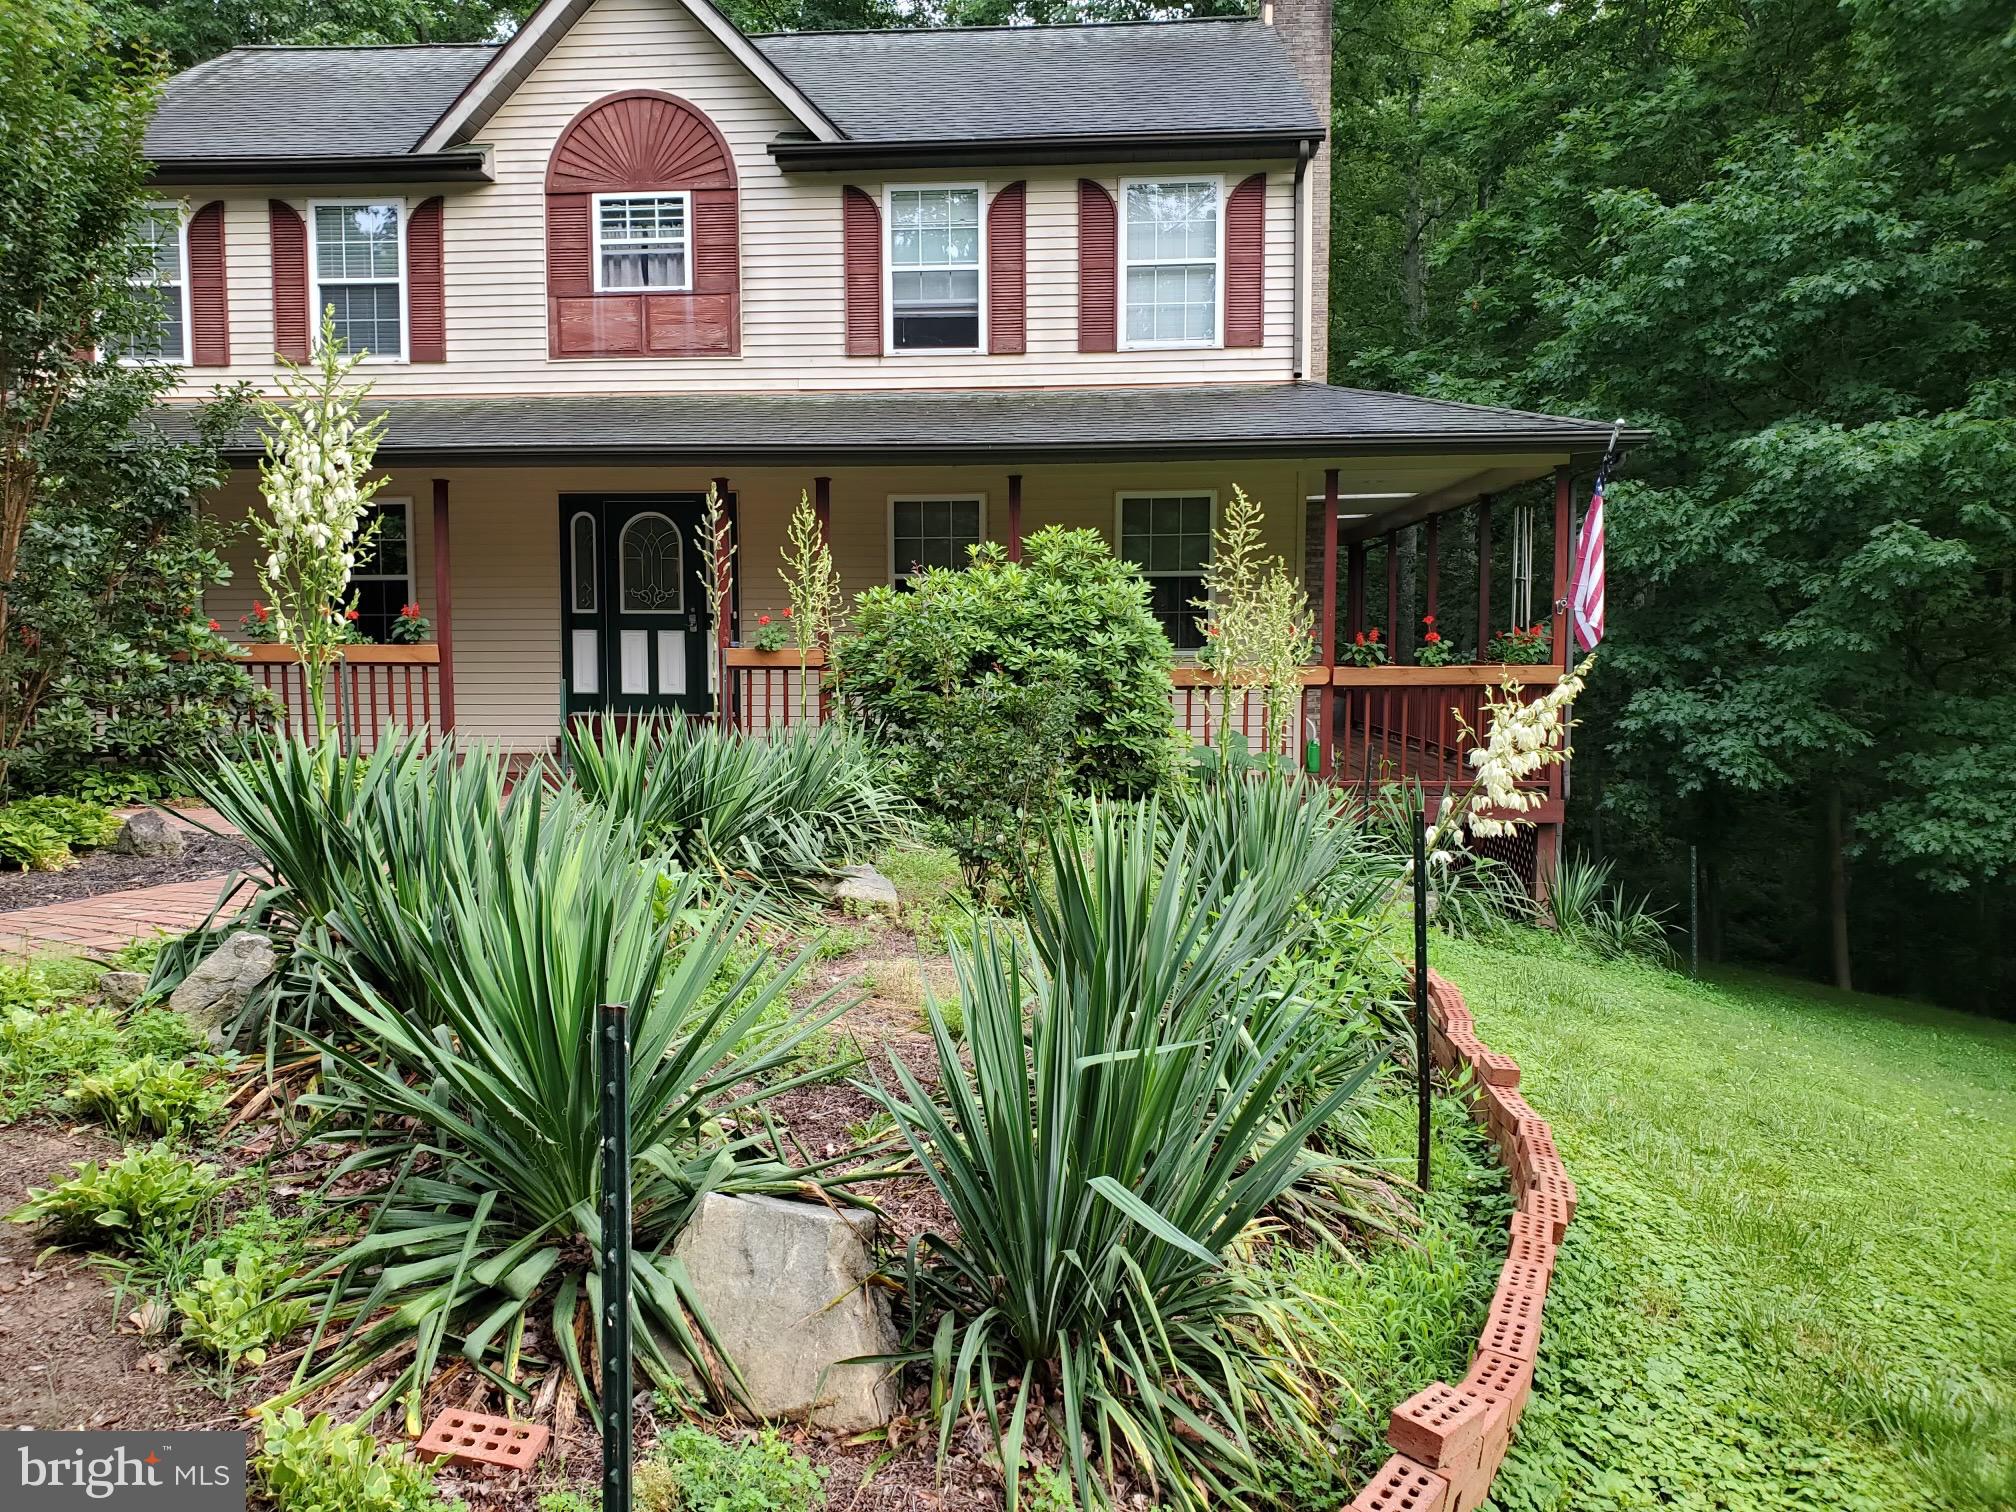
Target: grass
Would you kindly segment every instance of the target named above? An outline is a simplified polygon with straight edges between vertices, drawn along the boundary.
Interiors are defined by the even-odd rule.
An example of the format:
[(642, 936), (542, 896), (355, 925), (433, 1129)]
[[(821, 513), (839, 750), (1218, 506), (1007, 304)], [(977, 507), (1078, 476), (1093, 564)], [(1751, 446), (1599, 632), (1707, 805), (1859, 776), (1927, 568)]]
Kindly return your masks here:
[(1551, 1122), (1584, 1201), (1550, 1291), (1535, 1395), (1493, 1494), (1498, 1509), (1712, 1508), (1987, 1509), (2016, 1505), (2016, 1026), (1746, 974), (1698, 984), (1660, 970), (1440, 941), (1436, 965), (1464, 988), (1486, 1041), (1521, 1060), (1528, 1097)]

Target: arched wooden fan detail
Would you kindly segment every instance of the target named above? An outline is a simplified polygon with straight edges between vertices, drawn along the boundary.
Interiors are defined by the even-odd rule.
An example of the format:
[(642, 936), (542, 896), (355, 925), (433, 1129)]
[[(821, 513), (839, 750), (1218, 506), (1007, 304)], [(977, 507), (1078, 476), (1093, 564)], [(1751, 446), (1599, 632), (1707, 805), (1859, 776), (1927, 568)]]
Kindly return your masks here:
[[(562, 131), (551, 153), (546, 180), (549, 353), (560, 357), (660, 357), (732, 355), (739, 351), (739, 265), (737, 176), (729, 145), (710, 119), (692, 104), (662, 92), (643, 90), (613, 94), (587, 107)], [(690, 195), (691, 289), (595, 291), (593, 274), (595, 194), (676, 192)]]
[(599, 192), (736, 187), (735, 166), (726, 142), (708, 117), (687, 102), (657, 91), (630, 91), (604, 98), (586, 108), (563, 132), (549, 161), (547, 192)]

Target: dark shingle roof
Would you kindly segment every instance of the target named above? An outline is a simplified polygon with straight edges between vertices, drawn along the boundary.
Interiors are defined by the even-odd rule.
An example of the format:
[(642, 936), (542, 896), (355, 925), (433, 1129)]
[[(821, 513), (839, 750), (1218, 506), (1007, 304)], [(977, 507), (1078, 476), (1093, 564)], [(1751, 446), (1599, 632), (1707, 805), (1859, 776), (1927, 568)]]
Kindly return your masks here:
[(146, 138), (145, 155), (162, 164), (190, 158), (265, 157), (282, 158), (398, 155), (410, 152), (491, 56), (493, 47), (481, 44), (422, 46), (255, 47), (237, 49), (189, 69), (169, 80)]
[[(1322, 127), (1276, 29), (1253, 20), (775, 35), (753, 41), (851, 142), (1007, 142), (1054, 137), (1118, 138), (1180, 134), (1320, 133)], [(409, 154), (491, 58), (493, 45), (248, 47), (206, 61), (170, 79), (145, 142), (148, 157), (167, 166), (188, 159), (369, 157)]]
[(756, 44), (852, 141), (998, 140), (1032, 137), (1321, 130), (1323, 126), (1298, 79), (1276, 28), (1251, 20), (1174, 23), (770, 35), (756, 38)]
[[(596, 395), (399, 400), (366, 407), (392, 415), (379, 452), (382, 457), (581, 458), (685, 458), (711, 463), (768, 459), (924, 460), (977, 452), (993, 457), (1325, 456), (1360, 451), (1564, 452), (1598, 448), (1609, 438), (1609, 424), (1310, 383), (1198, 387), (861, 393)], [(236, 449), (253, 454), (259, 443), (248, 429)]]

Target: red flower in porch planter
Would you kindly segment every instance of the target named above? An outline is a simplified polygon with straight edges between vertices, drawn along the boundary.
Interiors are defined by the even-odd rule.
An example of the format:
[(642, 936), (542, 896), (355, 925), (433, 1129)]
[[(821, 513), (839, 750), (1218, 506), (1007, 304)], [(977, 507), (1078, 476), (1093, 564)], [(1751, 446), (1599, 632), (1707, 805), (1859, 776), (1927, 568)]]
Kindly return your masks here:
[(1434, 626), (1436, 622), (1434, 615), (1425, 615), (1422, 620), (1424, 631), (1414, 659), (1419, 666), (1438, 667), (1457, 663), (1462, 660), (1455, 647), (1446, 642)]
[(421, 606), (416, 602), (401, 605), (398, 616), (391, 622), (387, 632), (388, 639), (395, 644), (424, 644), (431, 638), (431, 624), (421, 612)]
[(1380, 633), (1378, 627), (1373, 627), (1367, 632), (1355, 632), (1352, 646), (1347, 649), (1344, 656), (1345, 664), (1358, 667), (1372, 667), (1386, 664), (1388, 659), (1385, 647), (1380, 643)]
[(773, 623), (772, 615), (762, 612), (757, 619), (757, 629), (752, 639), (752, 644), (755, 649), (766, 652), (776, 652), (785, 649), (788, 639), (784, 625)]

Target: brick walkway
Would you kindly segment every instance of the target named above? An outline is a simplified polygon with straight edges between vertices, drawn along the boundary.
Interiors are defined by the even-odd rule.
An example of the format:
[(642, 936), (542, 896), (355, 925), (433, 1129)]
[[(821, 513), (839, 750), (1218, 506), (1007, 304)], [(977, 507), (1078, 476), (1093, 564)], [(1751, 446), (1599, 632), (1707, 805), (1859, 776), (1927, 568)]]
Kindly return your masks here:
[(196, 880), (107, 893), (46, 906), (25, 908), (0, 913), (0, 952), (25, 954), (38, 951), (83, 952), (115, 950), (136, 939), (162, 932), (179, 933), (202, 924), (216, 905), (224, 883), (223, 874)]

